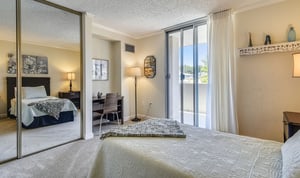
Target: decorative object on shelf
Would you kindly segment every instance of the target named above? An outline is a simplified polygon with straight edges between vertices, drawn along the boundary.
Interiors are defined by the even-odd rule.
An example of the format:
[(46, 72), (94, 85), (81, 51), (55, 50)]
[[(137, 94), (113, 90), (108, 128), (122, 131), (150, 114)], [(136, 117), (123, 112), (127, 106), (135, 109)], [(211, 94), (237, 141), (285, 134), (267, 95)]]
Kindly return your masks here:
[(264, 45), (268, 45), (271, 44), (271, 39), (270, 35), (266, 35), (265, 41)]
[(22, 55), (23, 63), (23, 73), (26, 74), (48, 74), (48, 58), (44, 56), (40, 56), (26, 55)]
[(72, 80), (75, 80), (75, 73), (73, 72), (68, 72), (67, 74), (67, 78), (70, 82), (70, 86), (69, 84), (70, 88), (69, 92), (72, 92)]
[(251, 33), (249, 31), (249, 40), (248, 47), (252, 47), (253, 46), (252, 41)]
[(127, 75), (135, 78), (135, 118), (132, 119), (132, 121), (136, 122), (141, 120), (141, 119), (137, 117), (137, 77), (141, 76), (141, 71), (140, 67), (130, 67), (128, 68), (127, 69)]
[(293, 56), (294, 62), (294, 64), (293, 69), (294, 67), (293, 73), (293, 77), (298, 78), (300, 77), (300, 53), (294, 53)]
[(16, 68), (17, 70), (16, 63), (16, 58), (14, 58), (14, 54), (10, 53), (8, 53), (8, 58), (9, 58), (8, 62), (8, 66), (7, 73), (10, 74), (16, 74)]
[(293, 42), (283, 43), (273, 44), (266, 46), (265, 45), (253, 47), (241, 48), (239, 49), (240, 55), (240, 56), (251, 55), (255, 55), (267, 53), (282, 52), (289, 52), (293, 51), (300, 50), (300, 41), (295, 41), (297, 42)]
[(144, 76), (147, 78), (154, 78), (156, 74), (156, 60), (154, 56), (147, 56), (144, 60)]
[(291, 42), (296, 41), (296, 33), (293, 26), (291, 26), (288, 33), (288, 42)]
[(94, 58), (92, 62), (93, 64), (92, 75), (92, 79), (95, 80), (108, 80), (108, 71), (109, 73), (108, 68), (109, 68), (108, 64), (108, 60), (102, 59), (98, 59)]

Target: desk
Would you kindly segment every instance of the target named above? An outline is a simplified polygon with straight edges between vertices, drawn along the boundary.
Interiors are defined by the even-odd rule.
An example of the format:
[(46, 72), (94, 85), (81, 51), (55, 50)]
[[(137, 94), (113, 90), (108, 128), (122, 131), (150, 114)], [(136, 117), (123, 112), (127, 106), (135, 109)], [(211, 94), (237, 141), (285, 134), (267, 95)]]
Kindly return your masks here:
[[(100, 98), (94, 97), (93, 98), (93, 112), (97, 112), (101, 113), (103, 109), (103, 105), (105, 101), (105, 96)], [(118, 96), (118, 105), (119, 119), (121, 119), (121, 124), (125, 123), (124, 122), (123, 111), (124, 106), (123, 108), (123, 96)]]
[(283, 112), (283, 116), (284, 130), (284, 141), (285, 141), (292, 136), (299, 130), (300, 130), (300, 113), (292, 112)]

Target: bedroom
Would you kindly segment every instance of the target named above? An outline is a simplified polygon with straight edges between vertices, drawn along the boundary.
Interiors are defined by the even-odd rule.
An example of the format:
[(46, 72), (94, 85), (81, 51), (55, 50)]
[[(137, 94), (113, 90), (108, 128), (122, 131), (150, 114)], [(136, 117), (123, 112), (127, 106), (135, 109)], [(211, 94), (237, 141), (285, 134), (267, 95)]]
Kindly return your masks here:
[[(292, 111), (298, 111), (299, 105), (299, 96), (296, 92), (300, 85), (298, 79), (292, 78), (292, 57), (290, 53), (277, 53), (275, 54), (261, 55), (245, 57), (238, 57), (237, 64), (238, 68), (237, 89), (238, 113), (240, 133), (245, 135), (275, 140), (282, 141), (282, 112), (287, 110)], [(263, 44), (264, 38), (263, 33), (271, 33), (273, 43), (286, 41), (286, 32), (289, 24), (293, 24), (297, 32), (299, 28), (299, 13), (295, 7), (299, 7), (298, 1), (282, 1), (278, 4), (270, 5), (264, 7), (242, 12), (236, 14), (237, 26), (236, 33), (237, 47), (243, 47), (247, 46), (248, 33), (250, 30), (253, 34), (253, 42), (256, 44)], [(157, 117), (164, 117), (165, 106), (160, 103), (165, 103), (164, 96), (164, 90), (165, 84), (163, 70), (165, 66), (164, 58), (165, 54), (164, 49), (164, 33), (160, 34), (138, 40), (131, 39), (127, 42), (131, 44), (136, 44), (136, 55), (124, 53), (124, 58), (127, 65), (136, 61), (142, 66), (145, 56), (151, 54), (155, 55), (157, 59), (157, 64), (158, 70), (156, 78), (153, 80), (139, 79), (139, 91), (147, 91), (147, 94), (140, 92), (138, 96), (140, 104), (139, 113), (146, 114), (147, 108), (143, 106), (142, 101), (151, 99), (153, 106), (150, 111), (150, 115)], [(108, 32), (104, 29), (97, 29), (98, 33), (111, 39), (116, 40), (127, 41), (128, 37)], [(128, 87), (122, 88), (122, 92), (126, 97), (124, 98), (130, 98), (126, 93), (128, 88), (132, 88), (131, 79), (124, 78), (122, 80)], [(126, 110), (127, 113), (133, 113), (133, 108)], [(134, 102), (131, 96), (130, 104), (134, 106)], [(152, 88), (151, 92), (145, 89), (148, 88)], [(156, 45), (161, 43), (161, 46)], [(246, 22), (252, 22), (251, 24)]]

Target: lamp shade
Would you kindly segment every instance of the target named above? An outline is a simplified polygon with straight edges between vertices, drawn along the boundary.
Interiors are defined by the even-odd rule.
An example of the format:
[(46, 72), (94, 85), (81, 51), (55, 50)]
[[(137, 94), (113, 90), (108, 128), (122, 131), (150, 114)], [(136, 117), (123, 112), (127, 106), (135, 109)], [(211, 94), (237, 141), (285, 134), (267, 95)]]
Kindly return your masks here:
[(294, 66), (293, 77), (300, 77), (300, 53), (295, 53), (294, 55), (293, 53), (294, 62)]
[(131, 67), (127, 68), (127, 75), (129, 76), (136, 77), (141, 76), (141, 71), (140, 67)]
[(67, 74), (67, 79), (70, 80), (75, 80), (75, 73), (74, 72), (70, 72), (68, 73)]

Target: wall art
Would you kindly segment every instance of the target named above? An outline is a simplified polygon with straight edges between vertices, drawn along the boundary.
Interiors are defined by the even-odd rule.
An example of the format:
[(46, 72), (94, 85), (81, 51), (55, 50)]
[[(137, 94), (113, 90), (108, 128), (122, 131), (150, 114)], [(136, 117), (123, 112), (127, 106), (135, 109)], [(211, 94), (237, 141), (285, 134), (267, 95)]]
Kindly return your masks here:
[(102, 59), (94, 59), (96, 58), (92, 59), (93, 66), (92, 73), (92, 79), (95, 80), (108, 80), (108, 76), (109, 72), (108, 68), (109, 68), (108, 64), (108, 60)]
[(156, 74), (156, 58), (153, 56), (147, 56), (144, 60), (144, 76), (147, 78), (154, 78)]

